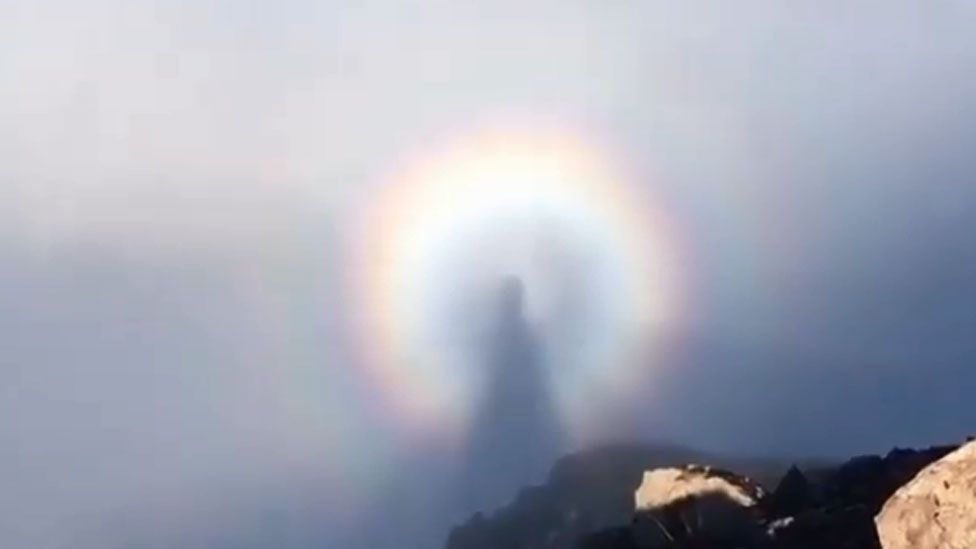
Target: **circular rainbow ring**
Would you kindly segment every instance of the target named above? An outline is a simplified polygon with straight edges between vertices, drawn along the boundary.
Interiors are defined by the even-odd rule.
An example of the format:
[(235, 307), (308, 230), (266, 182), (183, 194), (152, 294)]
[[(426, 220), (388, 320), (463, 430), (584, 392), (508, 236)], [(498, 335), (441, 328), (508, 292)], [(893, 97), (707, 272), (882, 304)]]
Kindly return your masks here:
[[(605, 307), (603, 324), (592, 329), (598, 342), (589, 346), (585, 364), (560, 377), (564, 404), (589, 397), (591, 387), (629, 387), (651, 361), (646, 352), (634, 353), (635, 343), (645, 348), (677, 320), (681, 298), (679, 267), (673, 223), (616, 158), (582, 133), (562, 128), (516, 125), (480, 129), (409, 156), (384, 178), (363, 209), (362, 227), (351, 247), (352, 315), (357, 343), (373, 382), (383, 391), (383, 401), (408, 423), (439, 427), (456, 426), (466, 418), (477, 378), (437, 341), (426, 314), (450, 289), (443, 273), (466, 268), (492, 276), (509, 273), (525, 277), (529, 299), (538, 291), (526, 263), (491, 265), (493, 236), (516, 232), (515, 241), (526, 234), (515, 229), (539, 222), (556, 229), (560, 239), (585, 252), (598, 274), (597, 300)], [(498, 257), (526, 255), (501, 253)]]

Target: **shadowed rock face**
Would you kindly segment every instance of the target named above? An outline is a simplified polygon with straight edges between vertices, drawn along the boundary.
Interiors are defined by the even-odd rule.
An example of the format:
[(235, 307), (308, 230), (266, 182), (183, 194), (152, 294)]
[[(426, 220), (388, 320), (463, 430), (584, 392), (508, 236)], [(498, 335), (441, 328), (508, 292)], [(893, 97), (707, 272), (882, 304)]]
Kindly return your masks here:
[(621, 548), (633, 539), (629, 528), (613, 529), (630, 523), (635, 508), (635, 489), (641, 482), (643, 473), (649, 468), (671, 466), (692, 462), (716, 463), (766, 481), (775, 480), (788, 464), (762, 461), (726, 459), (679, 446), (667, 445), (620, 444), (590, 449), (564, 457), (556, 463), (544, 484), (524, 489), (507, 505), (492, 512), (478, 515), (452, 531), (446, 546), (451, 549), (573, 549), (584, 536), (598, 531), (597, 543), (622, 543)]
[(768, 498), (766, 503), (772, 518), (780, 518), (793, 516), (812, 504), (815, 496), (811, 483), (799, 468), (793, 465), (780, 481), (775, 490)]
[[(682, 509), (700, 509), (703, 500), (670, 504), (637, 514), (633, 523), (611, 536), (599, 535), (586, 538), (580, 546), (589, 549), (688, 549), (702, 547), (714, 549), (750, 548), (755, 549), (878, 549), (882, 547), (873, 520), (881, 505), (897, 489), (928, 464), (943, 457), (952, 448), (938, 447), (925, 450), (894, 450), (886, 456), (864, 456), (855, 458), (828, 472), (818, 484), (812, 486), (797, 468), (791, 468), (773, 496), (763, 497), (755, 507), (756, 514), (737, 514), (726, 512), (737, 504), (748, 507), (749, 499), (727, 496), (722, 517), (730, 520), (719, 523), (698, 520), (701, 513), (682, 513)], [(677, 477), (670, 485), (654, 489), (660, 494), (682, 488)], [(655, 528), (670, 535), (641, 536)], [(894, 546), (890, 549), (915, 548), (913, 544)], [(945, 549), (955, 547), (950, 545), (926, 545)], [(757, 536), (755, 526), (761, 526), (762, 536)], [(735, 496), (727, 489), (723, 494)], [(742, 528), (729, 528), (737, 524)]]
[(492, 509), (511, 499), (521, 486), (541, 481), (549, 467), (562, 451), (562, 438), (551, 400), (543, 347), (526, 321), (524, 310), (524, 291), (521, 281), (516, 278), (506, 278), (501, 284), (495, 321), (491, 329), (484, 354), (484, 366), (488, 371), (488, 384), (471, 430), (465, 471), (458, 488), (459, 505), (468, 511)]
[(756, 544), (762, 538), (762, 525), (755, 505), (764, 497), (764, 490), (749, 479), (727, 471), (697, 466), (688, 466), (683, 468), (663, 468), (645, 472), (642, 483), (635, 495), (637, 513), (632, 528), (634, 540), (639, 547), (667, 547), (690, 541), (712, 547), (720, 547), (726, 544)]
[[(720, 459), (691, 452), (619, 447), (583, 453), (558, 462), (545, 486), (524, 490), (514, 502), (489, 515), (480, 515), (452, 531), (448, 549), (731, 549), (878, 549), (882, 548), (873, 518), (895, 491), (913, 478), (918, 472), (955, 449), (946, 445), (922, 450), (894, 450), (885, 456), (861, 456), (839, 465), (803, 473), (795, 467), (789, 471), (771, 496), (730, 473), (709, 468), (684, 467), (685, 475), (670, 475), (677, 484), (659, 489), (653, 509), (637, 510), (634, 502), (648, 502), (652, 497), (634, 498), (644, 473), (656, 467), (688, 461), (722, 463)], [(774, 464), (744, 460), (723, 465), (774, 486), (778, 476), (771, 477), (766, 470)], [(685, 488), (688, 478), (704, 480), (692, 484), (703, 487), (698, 496)], [(731, 482), (729, 489), (712, 490), (713, 483)], [(928, 545), (920, 547), (952, 548), (956, 546)], [(786, 466), (776, 468), (781, 475)]]

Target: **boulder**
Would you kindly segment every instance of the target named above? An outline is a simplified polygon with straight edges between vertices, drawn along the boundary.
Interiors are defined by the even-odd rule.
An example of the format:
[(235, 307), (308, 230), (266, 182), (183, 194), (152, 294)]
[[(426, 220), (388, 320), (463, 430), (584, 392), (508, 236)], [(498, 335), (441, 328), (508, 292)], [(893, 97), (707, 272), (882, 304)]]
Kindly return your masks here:
[(970, 442), (957, 450), (924, 468), (909, 482), (897, 491), (885, 504), (875, 521), (883, 549), (971, 549), (976, 547), (976, 442)]
[(702, 496), (719, 494), (743, 507), (751, 507), (757, 504), (765, 495), (763, 488), (746, 477), (719, 469), (694, 465), (689, 465), (682, 468), (663, 468), (645, 472), (641, 484), (635, 492), (635, 507), (638, 512), (662, 508), (680, 501)]
[(642, 483), (635, 493), (636, 514), (633, 531), (638, 547), (645, 548), (670, 547), (693, 540), (697, 543), (718, 546), (726, 543), (758, 540), (764, 534), (757, 505), (765, 495), (761, 487), (745, 477), (721, 470), (697, 466), (688, 466), (683, 468), (666, 468), (645, 472)]

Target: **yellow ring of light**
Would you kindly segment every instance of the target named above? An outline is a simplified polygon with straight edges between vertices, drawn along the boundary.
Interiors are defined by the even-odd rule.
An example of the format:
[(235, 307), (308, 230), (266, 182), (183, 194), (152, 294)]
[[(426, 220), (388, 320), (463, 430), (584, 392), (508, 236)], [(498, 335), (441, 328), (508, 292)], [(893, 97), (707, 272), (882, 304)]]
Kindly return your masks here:
[[(396, 412), (412, 423), (451, 425), (458, 420), (452, 376), (444, 369), (449, 366), (430, 365), (438, 360), (436, 349), (425, 349), (416, 337), (411, 299), (425, 281), (417, 279), (439, 244), (454, 234), (462, 233), (466, 220), (506, 206), (538, 204), (585, 218), (592, 228), (603, 235), (627, 280), (618, 298), (626, 300), (634, 329), (648, 334), (667, 325), (676, 315), (679, 298), (676, 256), (672, 247), (674, 234), (666, 218), (626, 176), (610, 156), (574, 132), (517, 128), (479, 132), (412, 158), (382, 183), (379, 195), (369, 200), (363, 232), (355, 247), (361, 269), (355, 274), (356, 289), (354, 298), (361, 349), (373, 378), (381, 385)], [(607, 364), (605, 377), (624, 387), (644, 364), (616, 357), (622, 364)], [(424, 361), (425, 368), (417, 368), (418, 361)]]

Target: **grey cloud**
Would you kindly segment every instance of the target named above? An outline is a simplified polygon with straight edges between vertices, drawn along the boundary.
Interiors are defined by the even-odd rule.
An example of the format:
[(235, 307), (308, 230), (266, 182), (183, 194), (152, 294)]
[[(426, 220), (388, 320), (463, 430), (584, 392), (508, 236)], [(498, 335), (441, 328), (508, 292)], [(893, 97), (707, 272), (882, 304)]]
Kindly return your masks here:
[[(14, 450), (0, 455), (0, 541), (5, 547), (126, 546), (317, 546), (349, 546), (360, 532), (340, 532), (345, 497), (319, 465), (342, 455), (367, 456), (347, 477), (388, 480), (414, 467), (425, 472), (403, 489), (418, 490), (434, 477), (417, 448), (384, 429), (382, 397), (356, 376), (356, 350), (343, 327), (350, 291), (342, 277), (357, 204), (368, 201), (379, 179), (402, 155), (493, 115), (530, 113), (572, 120), (609, 136), (648, 178), (642, 182), (676, 220), (691, 259), (688, 332), (649, 373), (641, 402), (621, 403), (623, 432), (742, 452), (837, 453), (943, 441), (972, 432), (976, 312), (976, 167), (970, 153), (976, 140), (975, 7), (964, 1), (775, 2), (497, 2), (475, 8), (454, 2), (388, 3), (66, 2), (0, 3), (0, 380), (0, 447)], [(319, 397), (302, 400), (275, 383), (283, 365)], [(328, 422), (346, 416), (361, 418), (373, 437)], [(417, 518), (398, 527), (428, 541), (437, 537)], [(562, 274), (573, 283), (587, 274), (570, 266)], [(372, 485), (369, 496), (382, 500), (388, 493)], [(445, 304), (462, 317), (468, 304)]]

